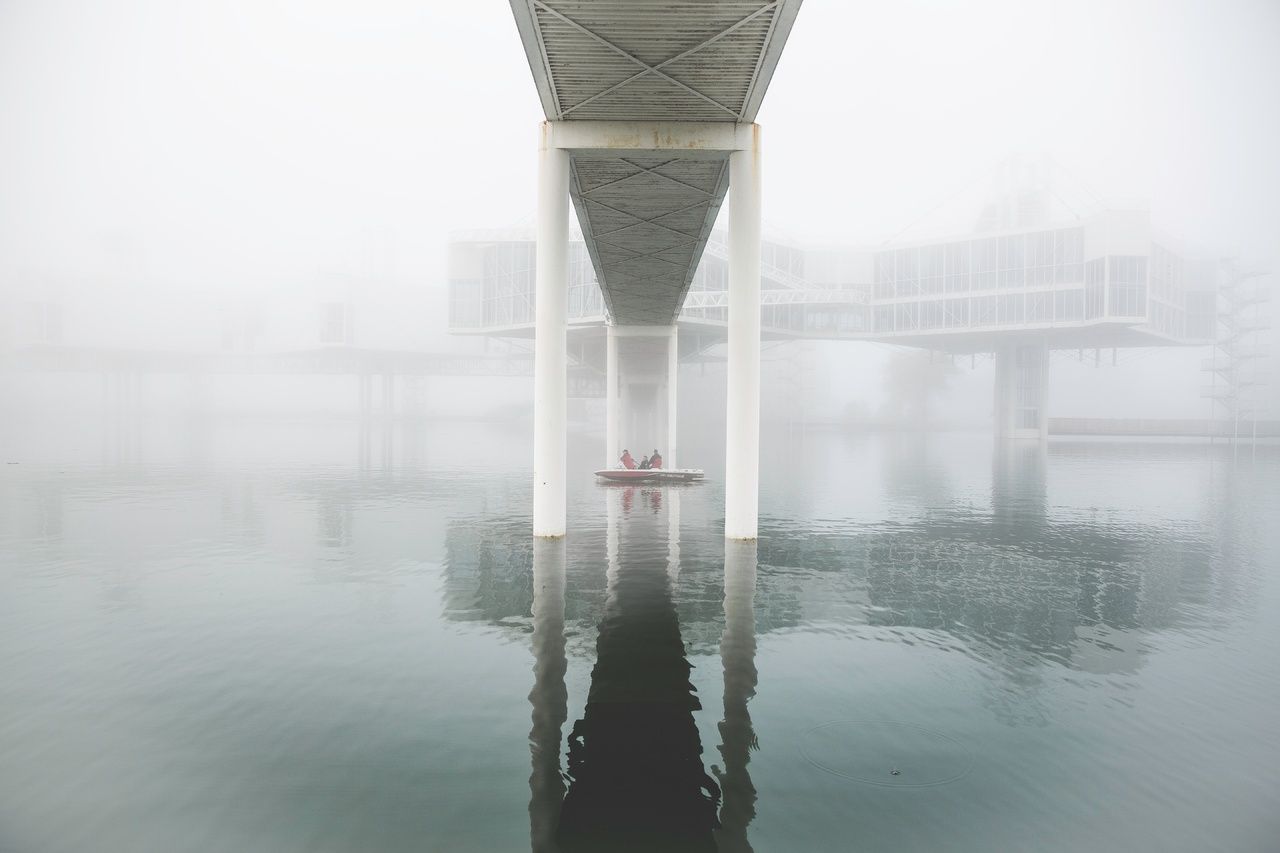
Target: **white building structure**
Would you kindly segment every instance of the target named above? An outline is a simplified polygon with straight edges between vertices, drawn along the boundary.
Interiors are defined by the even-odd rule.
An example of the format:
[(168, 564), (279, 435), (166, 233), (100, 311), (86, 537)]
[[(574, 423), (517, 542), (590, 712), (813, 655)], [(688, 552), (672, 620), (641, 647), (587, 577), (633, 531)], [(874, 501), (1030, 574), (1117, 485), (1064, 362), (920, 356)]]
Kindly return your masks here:
[[(989, 221), (985, 232), (864, 250), (809, 249), (769, 240), (761, 241), (761, 325), (764, 338), (877, 341), (954, 354), (991, 353), (996, 359), (996, 431), (1003, 437), (1045, 438), (1049, 355), (1051, 351), (1212, 344), (1222, 336), (1218, 315), (1239, 291), (1228, 264), (1187, 257), (1177, 243), (1153, 230), (1147, 211), (1111, 210), (1067, 222), (1049, 223), (1024, 214), (1020, 227), (992, 228), (1004, 223)], [(527, 260), (534, 253), (529, 234), (518, 232), (460, 233), (451, 246), (451, 328), (456, 332), (518, 337), (532, 333), (533, 278)], [(678, 317), (681, 355), (687, 358), (726, 338), (728, 259), (719, 234), (711, 235)], [(610, 316), (597, 291), (585, 248), (574, 242), (570, 247), (569, 308), (574, 351), (582, 361), (603, 366), (599, 343)]]

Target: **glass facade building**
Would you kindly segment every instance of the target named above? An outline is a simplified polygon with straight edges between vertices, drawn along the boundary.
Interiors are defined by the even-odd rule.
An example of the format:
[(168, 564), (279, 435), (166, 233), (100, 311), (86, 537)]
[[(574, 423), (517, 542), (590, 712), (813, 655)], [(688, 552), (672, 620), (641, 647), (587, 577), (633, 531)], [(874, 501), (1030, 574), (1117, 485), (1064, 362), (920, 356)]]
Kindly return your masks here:
[[(1144, 213), (1112, 212), (1066, 226), (1027, 228), (1017, 231), (864, 251), (823, 252), (820, 263), (810, 250), (775, 240), (762, 245), (762, 326), (765, 331), (801, 337), (898, 340), (911, 345), (973, 349), (976, 334), (1052, 332), (1052, 346), (1159, 345), (1211, 341), (1217, 304), (1214, 281), (1195, 280), (1182, 256), (1152, 236)], [(455, 251), (471, 257), (451, 279), (451, 325), (458, 330), (499, 330), (533, 323), (534, 247), (531, 238), (455, 243)], [(727, 316), (727, 251), (722, 233), (712, 234), (692, 281), (680, 320), (723, 325)], [(581, 241), (570, 247), (569, 315), (571, 320), (604, 319), (605, 309), (589, 258)], [(1110, 343), (1097, 331), (1128, 332), (1122, 342)], [(842, 270), (837, 276), (815, 274), (809, 267)], [(1090, 335), (1072, 336), (1075, 329), (1090, 329)]]

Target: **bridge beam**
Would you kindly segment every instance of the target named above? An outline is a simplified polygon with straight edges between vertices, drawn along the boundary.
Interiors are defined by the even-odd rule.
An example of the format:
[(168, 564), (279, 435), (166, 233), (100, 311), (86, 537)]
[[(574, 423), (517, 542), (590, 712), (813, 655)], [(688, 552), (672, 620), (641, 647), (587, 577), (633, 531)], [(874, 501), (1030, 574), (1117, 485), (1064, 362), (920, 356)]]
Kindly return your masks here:
[(554, 147), (586, 153), (602, 153), (625, 151), (671, 152), (683, 158), (706, 157), (720, 159), (726, 151), (750, 151), (755, 141), (757, 126), (753, 124), (727, 122), (643, 121), (549, 121), (544, 124), (549, 144)]
[(552, 145), (549, 125), (542, 126), (539, 162), (535, 278), (534, 441), (533, 534), (540, 537), (560, 537), (566, 533), (567, 423), (567, 343), (569, 156), (567, 151)]
[(759, 128), (755, 126), (752, 146), (747, 150), (735, 151), (730, 156), (730, 183), (728, 249), (728, 337), (725, 499), (725, 537), (731, 539), (756, 539), (758, 534), (759, 440), (760, 428), (760, 342), (761, 166)]

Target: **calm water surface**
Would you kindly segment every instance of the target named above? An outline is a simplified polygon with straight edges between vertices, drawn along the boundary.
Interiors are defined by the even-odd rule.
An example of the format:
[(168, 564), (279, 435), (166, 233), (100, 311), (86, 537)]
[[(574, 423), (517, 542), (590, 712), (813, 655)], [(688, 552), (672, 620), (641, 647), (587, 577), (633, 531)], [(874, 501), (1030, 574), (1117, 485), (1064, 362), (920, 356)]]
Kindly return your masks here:
[(692, 442), (683, 461), (709, 468), (706, 485), (633, 489), (594, 484), (599, 439), (575, 437), (568, 541), (536, 545), (529, 536), (528, 430), (465, 425), (404, 426), (372, 435), (353, 424), (252, 424), (180, 430), (158, 424), (95, 437), (69, 426), (6, 432), (0, 479), (0, 851), (69, 851), (963, 850), (1277, 850), (1280, 816), (1280, 454), (1272, 447), (1253, 458), (1200, 444), (1070, 443), (996, 449), (987, 435), (851, 436), (816, 432), (766, 436), (759, 545), (725, 545), (718, 451)]

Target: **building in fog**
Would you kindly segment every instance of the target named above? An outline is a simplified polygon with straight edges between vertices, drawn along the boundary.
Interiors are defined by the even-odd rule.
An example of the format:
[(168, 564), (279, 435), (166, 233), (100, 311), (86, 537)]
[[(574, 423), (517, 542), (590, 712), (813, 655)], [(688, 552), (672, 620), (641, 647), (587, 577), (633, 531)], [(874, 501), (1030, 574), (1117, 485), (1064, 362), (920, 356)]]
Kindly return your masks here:
[[(1233, 268), (1216, 259), (1197, 258), (1152, 227), (1150, 214), (1141, 210), (1109, 210), (1063, 223), (1048, 223), (1039, 193), (1008, 196), (986, 208), (976, 234), (861, 250), (802, 247), (767, 239), (762, 246), (762, 327), (765, 338), (872, 341), (953, 354), (990, 353), (996, 357), (996, 428), (1001, 435), (1043, 437), (1047, 430), (1046, 405), (1049, 351), (1163, 346), (1212, 345), (1241, 331), (1223, 326), (1224, 306), (1240, 281)], [(533, 334), (534, 247), (532, 230), (458, 233), (450, 247), (450, 326), (455, 333), (525, 338)], [(681, 359), (696, 357), (723, 340), (727, 309), (727, 261), (723, 234), (713, 234), (690, 286), (679, 320)], [(584, 362), (602, 364), (607, 311), (584, 245), (579, 240), (570, 244), (570, 348)], [(1238, 364), (1220, 353), (1218, 377), (1239, 375)]]

